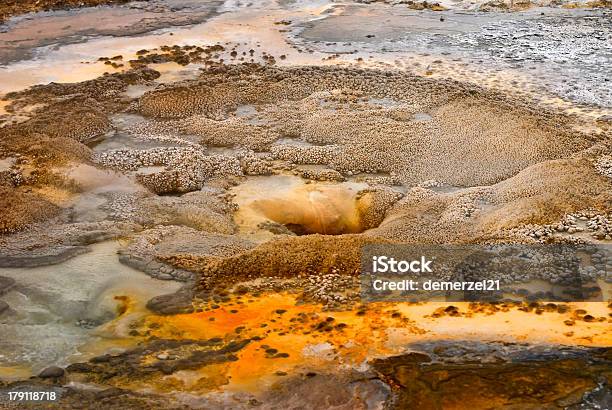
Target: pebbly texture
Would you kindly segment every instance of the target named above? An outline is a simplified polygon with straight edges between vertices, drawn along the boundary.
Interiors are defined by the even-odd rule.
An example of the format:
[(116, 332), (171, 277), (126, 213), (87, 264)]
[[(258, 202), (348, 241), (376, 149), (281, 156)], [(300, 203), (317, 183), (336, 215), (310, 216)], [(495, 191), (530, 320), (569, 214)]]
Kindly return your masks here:
[[(116, 295), (118, 319), (102, 325), (88, 316), (75, 318), (77, 327), (125, 338), (124, 350), (94, 357), (90, 362), (49, 368), (23, 384), (54, 386), (64, 394), (55, 408), (284, 408), (303, 402), (315, 408), (487, 408), (487, 403), (514, 408), (601, 407), (609, 397), (609, 350), (570, 349), (557, 345), (532, 350), (511, 345), (432, 342), (433, 346), (406, 346), (406, 340), (435, 340), (438, 326), (472, 317), (490, 324), (493, 313), (510, 317), (499, 326), (516, 326), (516, 313), (527, 323), (552, 324), (550, 339), (589, 344), (607, 340), (601, 330), (609, 320), (600, 302), (584, 310), (565, 304), (534, 302), (527, 289), (518, 289), (525, 301), (433, 307), (423, 303), (374, 307), (360, 304), (359, 260), (362, 246), (373, 243), (562, 243), (580, 241), (609, 244), (612, 196), (609, 174), (610, 132), (605, 116), (594, 122), (543, 107), (541, 101), (517, 98), (474, 85), (439, 79), (429, 66), (422, 77), (359, 59), (328, 66), (290, 66), (287, 56), (242, 50), (243, 44), (177, 45), (139, 51), (132, 61), (120, 55), (99, 58), (97, 67), (121, 72), (78, 84), (51, 84), (8, 95), (7, 115), (0, 118), (0, 185), (10, 200), (4, 204), (8, 221), (15, 221), (0, 238), (1, 266), (31, 266), (58, 262), (88, 250), (88, 244), (111, 238), (120, 241), (121, 250), (108, 256), (158, 279), (185, 282), (178, 292), (154, 297), (146, 303), (136, 295)], [(526, 51), (529, 39), (489, 35), (501, 26), (489, 25), (477, 35), (464, 38), (485, 42), (494, 56), (532, 59), (535, 53)], [(551, 47), (559, 39), (564, 47), (575, 39), (566, 25), (542, 41)], [(534, 278), (562, 284), (566, 272), (549, 269)], [(605, 260), (599, 254), (588, 279), (604, 279)], [(234, 390), (255, 374), (261, 384), (255, 393)], [(412, 2), (410, 8), (440, 11), (441, 4)], [(533, 278), (519, 272), (499, 278), (503, 281), (529, 281)], [(27, 210), (32, 203), (49, 206), (48, 213)], [(516, 335), (484, 331), (478, 334), (511, 339)], [(224, 64), (226, 58), (233, 62), (263, 60), (263, 64)], [(370, 360), (391, 351), (412, 353)], [(174, 65), (199, 64), (176, 74)], [(212, 22), (222, 27), (229, 12)], [(191, 1), (180, 1), (182, 10), (190, 10)], [(320, 362), (311, 370), (307, 355)], [(243, 6), (228, 2), (223, 10)], [(290, 20), (273, 23), (290, 27)], [(191, 78), (170, 83), (169, 78)]]
[(319, 235), (306, 235), (308, 236), (279, 238), (260, 245), (253, 249), (224, 258), (212, 259), (192, 254), (170, 255), (162, 259), (168, 263), (201, 273), (196, 289), (200, 294), (205, 294), (217, 288), (222, 289), (242, 281), (247, 281), (265, 277), (289, 278), (320, 273), (339, 273), (343, 275), (355, 275), (359, 270), (359, 261), (361, 246), (370, 243), (391, 242), (380, 238), (368, 238), (355, 235), (343, 235), (338, 237)]
[(59, 209), (38, 195), (20, 190), (4, 189), (0, 189), (0, 207), (5, 211), (0, 218), (0, 233), (11, 233), (22, 229), (27, 226), (39, 221), (44, 220), (56, 215)]
[(79, 7), (88, 6), (95, 6), (103, 4), (122, 3), (129, 1), (130, 0), (42, 0), (6, 0), (0, 7), (0, 23), (12, 16), (32, 12), (48, 10)]
[(120, 252), (119, 257), (120, 262), (145, 272), (151, 276), (160, 279), (173, 279), (183, 281), (194, 279), (194, 273), (184, 269), (178, 269), (168, 264), (161, 262), (170, 255), (187, 254), (194, 255), (215, 260), (221, 257), (227, 257), (250, 248), (254, 245), (233, 235), (206, 233), (190, 228), (177, 226), (169, 226), (147, 230), (136, 236), (128, 246)]
[[(78, 373), (85, 374), (92, 382), (98, 380), (110, 384), (120, 384), (122, 378), (131, 377), (138, 379), (150, 379), (157, 376), (170, 375), (181, 370), (197, 369), (201, 367), (237, 360), (236, 354), (247, 346), (251, 340), (236, 340), (225, 342), (219, 338), (214, 338), (207, 340), (166, 340), (160, 339), (151, 341), (146, 348), (142, 347), (130, 350), (118, 355), (106, 355), (95, 357), (87, 363), (79, 363), (68, 366), (66, 370), (70, 373)], [(151, 365), (141, 366), (142, 362), (152, 360)]]
[[(165, 124), (167, 130), (176, 129), (187, 134), (206, 135), (203, 144), (238, 146), (270, 150), (273, 158), (299, 164), (325, 165), (341, 173), (388, 172), (404, 183), (415, 184), (430, 179), (461, 186), (481, 185), (500, 181), (535, 163), (568, 155), (589, 145), (588, 137), (575, 132), (568, 133), (561, 125), (567, 120), (557, 117), (558, 125), (553, 125), (551, 117), (542, 115), (529, 108), (522, 108), (495, 96), (476, 89), (467, 89), (455, 83), (428, 80), (406, 74), (355, 69), (301, 68), (286, 69), (244, 66), (210, 71), (206, 76), (206, 83), (198, 79), (189, 86), (146, 93), (139, 101), (139, 111), (145, 116), (163, 119), (182, 118)], [(262, 141), (257, 131), (239, 136), (255, 126), (239, 117), (230, 117), (219, 124), (218, 117), (247, 104), (257, 104), (258, 119), (267, 121), (271, 134)], [(280, 144), (269, 146), (272, 141), (280, 136), (296, 138), (311, 145)], [(415, 120), (413, 115), (426, 111), (432, 118), (427, 121)], [(216, 123), (220, 129), (210, 133), (210, 125), (200, 131), (202, 124)], [(236, 137), (221, 137), (225, 133)]]
[(236, 158), (220, 155), (207, 155), (201, 150), (190, 148), (164, 148), (139, 151), (112, 151), (102, 153), (94, 158), (95, 162), (108, 167), (125, 170), (139, 170), (137, 168), (162, 165), (166, 166), (166, 170), (152, 174), (138, 174), (137, 178), (142, 184), (158, 194), (171, 193), (181, 193), (199, 190), (203, 187), (207, 179), (218, 176), (233, 176), (242, 175), (240, 164)]

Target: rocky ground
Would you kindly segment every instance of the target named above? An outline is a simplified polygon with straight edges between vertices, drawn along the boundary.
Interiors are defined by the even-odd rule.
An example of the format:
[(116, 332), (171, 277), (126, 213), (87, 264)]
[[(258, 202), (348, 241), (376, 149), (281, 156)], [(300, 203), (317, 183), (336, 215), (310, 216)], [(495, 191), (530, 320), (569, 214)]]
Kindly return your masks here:
[(126, 2), (129, 0), (42, 0), (7, 0), (0, 5), (0, 23), (12, 16), (33, 12), (80, 7), (84, 7)]
[[(432, 353), (429, 346), (416, 347), (416, 352), (372, 361), (372, 370), (366, 372), (342, 371), (331, 373), (308, 372), (293, 376), (277, 375), (278, 380), (270, 391), (254, 395), (245, 395), (231, 402), (224, 401), (222, 397), (200, 400), (198, 408), (276, 408), (280, 406), (294, 406), (296, 402), (309, 402), (312, 408), (323, 408), (331, 405), (338, 409), (367, 408), (384, 405), (389, 408), (488, 408), (492, 405), (530, 409), (548, 408), (553, 409), (604, 408), (610, 403), (610, 394), (601, 382), (610, 376), (610, 349), (566, 349), (562, 351), (540, 351), (522, 346), (481, 345), (469, 342), (465, 344), (450, 343), (436, 346)], [(147, 351), (137, 349), (118, 356), (103, 356), (92, 359), (90, 363), (73, 365), (66, 370), (71, 377), (84, 372), (107, 381), (124, 368), (136, 378), (141, 371), (149, 377), (172, 374), (185, 368), (216, 365), (237, 358), (230, 353), (242, 349), (249, 341), (230, 342), (212, 352), (209, 347), (223, 343), (217, 340), (201, 341), (180, 341), (157, 340), (150, 344)], [(186, 409), (191, 407), (161, 396), (148, 393), (137, 393), (116, 387), (100, 390), (82, 390), (64, 386), (66, 375), (60, 368), (56, 373), (49, 372), (27, 382), (0, 385), (0, 389), (18, 391), (40, 390), (57, 392), (62, 398), (58, 403), (39, 405), (35, 408), (84, 408), (82, 403), (94, 403), (86, 408), (123, 408)], [(180, 349), (182, 354), (189, 350), (193, 351), (187, 359), (166, 359), (168, 353), (158, 354), (149, 366), (137, 365), (143, 354), (155, 356), (160, 347), (166, 352)], [(474, 395), (465, 385), (478, 386), (479, 395)]]
[[(68, 360), (29, 379), (0, 381), (0, 391), (48, 389), (61, 393), (61, 402), (45, 404), (49, 408), (279, 408), (307, 400), (313, 408), (606, 408), (610, 403), (610, 334), (609, 274), (602, 259), (587, 275), (597, 301), (580, 304), (551, 300), (545, 291), (524, 292), (525, 301), (487, 304), (362, 304), (359, 277), (361, 249), (367, 244), (592, 244), (606, 249), (612, 242), (612, 128), (604, 105), (577, 105), (576, 111), (497, 88), (386, 65), (367, 64), (358, 52), (352, 65), (318, 61), (298, 65), (299, 57), (336, 44), (320, 44), (314, 37), (327, 35), (324, 18), (296, 29), (289, 20), (274, 19), (274, 34), (286, 33), (289, 52), (276, 52), (272, 45), (227, 41), (191, 44), (180, 42), (126, 53), (90, 56), (108, 73), (83, 82), (42, 84), (5, 94), (0, 135), (0, 296), (20, 294), (36, 297), (15, 269), (58, 266), (79, 256), (86, 259), (92, 244), (118, 241), (118, 262), (159, 280), (180, 282), (180, 290), (142, 301), (127, 291), (115, 295), (117, 319), (78, 318), (77, 326), (92, 329), (94, 335), (121, 339), (121, 351), (83, 348), (92, 359)], [(500, 279), (505, 283), (532, 280), (562, 284), (563, 274), (549, 269), (529, 279), (516, 273)], [(0, 326), (21, 318), (15, 297), (0, 302)]]

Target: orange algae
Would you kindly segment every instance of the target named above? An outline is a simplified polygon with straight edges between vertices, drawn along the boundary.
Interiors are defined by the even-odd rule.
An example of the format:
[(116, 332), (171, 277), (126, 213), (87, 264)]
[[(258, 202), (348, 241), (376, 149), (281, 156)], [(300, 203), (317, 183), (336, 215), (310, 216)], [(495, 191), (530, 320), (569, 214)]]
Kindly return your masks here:
[[(260, 297), (241, 297), (216, 305), (212, 304), (202, 312), (169, 316), (148, 316), (143, 326), (150, 328), (150, 336), (173, 339), (208, 339), (217, 337), (227, 340), (251, 338), (251, 342), (237, 354), (237, 360), (223, 365), (208, 366), (190, 373), (188, 377), (200, 381), (191, 383), (194, 389), (215, 386), (234, 391), (254, 391), (272, 386), (282, 376), (289, 373), (305, 373), (312, 370), (321, 371), (339, 366), (358, 367), (369, 359), (406, 352), (411, 343), (439, 340), (470, 340), (547, 343), (573, 345), (608, 346), (612, 344), (607, 303), (591, 302), (571, 304), (567, 313), (522, 311), (514, 307), (495, 312), (477, 309), (468, 303), (453, 303), (459, 313), (455, 316), (434, 314), (450, 306), (446, 302), (412, 303), (374, 303), (356, 310), (333, 312), (323, 311), (322, 306), (313, 304), (296, 304), (296, 296), (289, 294), (268, 294)], [(593, 322), (578, 320), (570, 327), (565, 322), (575, 316), (579, 308), (598, 318)], [(211, 382), (214, 375), (216, 382)]]
[[(150, 335), (162, 338), (207, 339), (217, 337), (226, 338), (252, 338), (252, 342), (237, 354), (238, 360), (226, 365), (225, 374), (230, 382), (228, 389), (253, 391), (273, 384), (282, 373), (298, 370), (319, 369), (338, 364), (357, 365), (367, 358), (370, 353), (392, 353), (384, 348), (384, 337), (371, 336), (371, 329), (378, 326), (379, 317), (373, 316), (356, 316), (354, 311), (336, 312), (323, 312), (320, 305), (296, 305), (294, 296), (287, 294), (272, 294), (241, 304), (226, 305), (203, 312), (165, 317), (152, 316), (147, 319), (147, 327), (155, 323)], [(201, 371), (202, 376), (211, 374), (210, 368), (206, 368)]]

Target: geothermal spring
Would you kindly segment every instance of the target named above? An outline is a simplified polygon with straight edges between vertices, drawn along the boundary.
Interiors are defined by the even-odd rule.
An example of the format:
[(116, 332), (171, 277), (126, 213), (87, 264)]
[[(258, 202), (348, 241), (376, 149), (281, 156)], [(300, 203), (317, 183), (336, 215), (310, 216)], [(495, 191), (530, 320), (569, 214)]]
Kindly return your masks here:
[[(610, 1), (402, 1), (262, 0), (32, 1), (0, 3), (0, 409), (609, 409), (612, 403), (612, 15)], [(543, 264), (532, 272), (515, 269), (495, 278), (506, 287), (496, 300), (365, 300), (359, 267), (363, 248), (369, 246), (510, 246), (523, 246), (520, 257)], [(546, 247), (596, 249), (580, 281), (585, 291), (568, 299), (560, 296), (572, 273), (544, 262)], [(54, 392), (56, 400), (14, 402), (11, 392)]]

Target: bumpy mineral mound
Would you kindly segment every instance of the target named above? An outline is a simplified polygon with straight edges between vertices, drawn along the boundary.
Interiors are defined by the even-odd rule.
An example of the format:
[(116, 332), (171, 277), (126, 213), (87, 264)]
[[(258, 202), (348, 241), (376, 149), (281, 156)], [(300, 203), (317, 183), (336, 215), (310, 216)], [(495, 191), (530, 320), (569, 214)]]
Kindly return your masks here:
[[(396, 72), (346, 68), (277, 68), (246, 64), (211, 68), (201, 78), (145, 94), (139, 99), (136, 110), (148, 119), (133, 129), (142, 138), (154, 141), (173, 133), (201, 137), (200, 144), (221, 149), (238, 158), (243, 173), (262, 177), (232, 190), (240, 207), (235, 219), (265, 230), (281, 235), (336, 234), (340, 237), (319, 236), (282, 238), (230, 257), (212, 260), (188, 253), (163, 257), (166, 263), (202, 274), (200, 289), (210, 289), (222, 284), (269, 276), (290, 277), (311, 272), (337, 270), (350, 275), (358, 270), (358, 252), (363, 244), (382, 240), (418, 243), (472, 242), (502, 239), (508, 230), (527, 224), (550, 224), (579, 209), (607, 209), (612, 201), (610, 179), (600, 173), (593, 162), (598, 152), (610, 150), (604, 139), (575, 131), (575, 118), (539, 110), (526, 103), (458, 83), (427, 79)], [(329, 175), (331, 180), (366, 182), (368, 187), (355, 196), (334, 193), (325, 186), (316, 184), (287, 188), (285, 179), (269, 185), (265, 176), (289, 171), (299, 176)], [(162, 164), (171, 169), (178, 167), (163, 157), (164, 148), (159, 149), (162, 159), (150, 162), (147, 151), (107, 152), (100, 155), (101, 162), (111, 166), (120, 158), (138, 158), (120, 167)], [(207, 179), (189, 171), (201, 185)], [(365, 231), (361, 236), (341, 235)], [(218, 175), (233, 174), (223, 170)], [(393, 187), (409, 187), (403, 191)]]
[[(564, 305), (518, 302), (432, 306), (424, 304), (361, 306), (359, 276), (361, 249), (367, 244), (421, 244), (610, 242), (612, 189), (608, 161), (612, 154), (607, 127), (591, 134), (581, 119), (464, 83), (421, 77), (398, 71), (347, 67), (278, 67), (256, 64), (225, 65), (219, 60), (224, 47), (175, 47), (162, 56), (145, 51), (129, 63), (135, 68), (78, 84), (51, 84), (8, 95), (7, 112), (21, 116), (0, 128), (0, 231), (0, 263), (5, 267), (50, 265), (87, 251), (88, 245), (107, 239), (119, 240), (118, 261), (158, 279), (183, 282), (178, 293), (158, 295), (140, 304), (128, 295), (119, 295), (118, 319), (104, 327), (140, 342), (118, 354), (97, 355), (88, 362), (50, 370), (29, 382), (62, 388), (64, 408), (77, 407), (82, 400), (118, 409), (123, 401), (134, 408), (184, 408), (192, 398), (156, 394), (182, 390), (201, 395), (204, 406), (246, 408), (262, 404), (280, 408), (297, 399), (341, 409), (382, 405), (399, 408), (484, 408), (484, 403), (521, 408), (560, 407), (601, 401), (599, 390), (609, 360), (607, 351), (572, 352), (571, 358), (539, 351), (532, 362), (528, 353), (507, 356), (508, 345), (486, 354), (434, 341), (438, 349), (372, 360), (372, 354), (403, 351), (407, 340), (432, 340), (447, 325), (445, 337), (477, 326), (467, 320), (476, 316), (495, 337), (501, 322), (517, 334), (542, 319), (550, 326), (549, 342), (602, 343), (609, 308), (599, 304), (589, 311)], [(202, 65), (194, 78), (173, 83), (158, 82), (161, 74), (146, 65), (174, 61), (187, 66), (193, 59)], [(256, 377), (268, 383), (258, 394), (223, 395), (214, 393)], [(67, 380), (101, 384), (111, 390), (92, 392), (63, 385)], [(605, 279), (598, 270), (590, 278)]]
[[(147, 93), (139, 100), (139, 111), (145, 116), (162, 119), (181, 118), (163, 124), (166, 131), (174, 130), (202, 136), (205, 143), (213, 145), (240, 146), (260, 151), (269, 151), (274, 158), (300, 164), (326, 165), (342, 173), (390, 173), (403, 183), (414, 185), (431, 179), (457, 186), (473, 186), (498, 182), (535, 163), (568, 156), (591, 145), (587, 136), (568, 130), (568, 120), (559, 116), (542, 113), (480, 90), (470, 89), (456, 83), (430, 80), (402, 73), (368, 70), (308, 67), (284, 69), (244, 66), (209, 72), (203, 81), (194, 81), (182, 87)], [(226, 117), (232, 112), (249, 105), (254, 105), (256, 121), (241, 117)], [(295, 138), (307, 144), (297, 146), (285, 143), (271, 144), (280, 138)]]
[[(195, 272), (201, 276), (198, 289), (203, 290), (268, 276), (289, 278), (312, 272), (336, 271), (351, 275), (357, 271), (358, 252), (363, 244), (379, 241), (421, 243), (465, 243), (517, 239), (515, 229), (528, 225), (556, 224), (568, 214), (587, 209), (602, 217), (612, 202), (612, 184), (603, 161), (610, 152), (606, 131), (595, 134), (578, 131), (579, 119), (542, 109), (532, 104), (462, 83), (421, 77), (397, 71), (331, 67), (277, 67), (246, 63), (238, 65), (210, 64), (194, 79), (158, 86), (133, 99), (124, 94), (130, 86), (150, 85), (160, 74), (146, 67), (144, 59), (136, 69), (77, 84), (52, 84), (9, 95), (13, 112), (45, 101), (45, 108), (34, 109), (27, 121), (2, 127), (2, 148), (8, 157), (18, 156), (7, 184), (7, 215), (14, 215), (3, 229), (10, 232), (57, 214), (70, 222), (135, 221), (145, 230), (161, 224), (183, 226), (211, 233), (223, 246), (234, 247), (233, 234), (253, 242), (235, 254), (210, 256), (205, 251), (180, 245), (161, 255), (154, 245), (161, 233), (135, 234), (132, 247), (124, 253), (123, 262), (140, 267), (156, 277), (188, 279)], [(115, 188), (125, 182), (83, 183), (94, 176), (78, 168), (66, 177), (49, 170), (91, 161), (97, 167), (111, 169), (146, 188)], [(75, 203), (58, 200), (59, 193), (67, 197), (85, 192), (88, 200)], [(180, 244), (204, 237), (171, 235)], [(26, 204), (35, 202), (37, 209), (25, 213)], [(91, 201), (102, 204), (91, 212)]]

